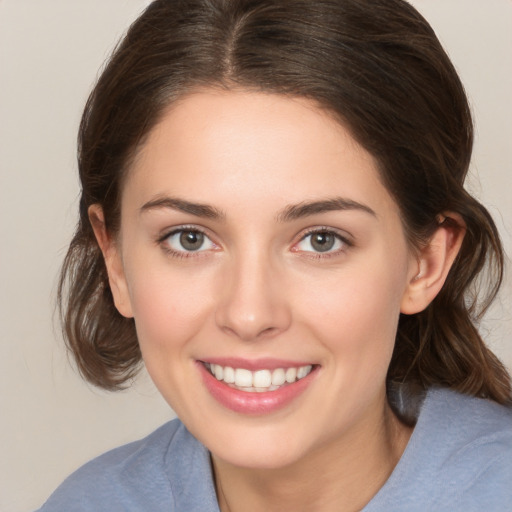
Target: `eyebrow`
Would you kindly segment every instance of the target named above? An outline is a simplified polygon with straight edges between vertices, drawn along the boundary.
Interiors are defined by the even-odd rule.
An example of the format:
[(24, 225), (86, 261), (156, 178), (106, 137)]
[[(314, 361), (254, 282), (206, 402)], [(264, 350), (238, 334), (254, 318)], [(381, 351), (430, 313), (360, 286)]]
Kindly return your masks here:
[[(340, 197), (336, 197), (323, 200), (309, 202), (305, 202), (285, 207), (276, 217), (279, 222), (288, 222), (312, 215), (333, 211), (343, 211), (352, 210), (361, 211), (377, 217), (377, 214), (368, 206), (353, 200)], [(140, 209), (141, 214), (148, 211), (162, 209), (171, 209), (194, 215), (194, 216), (216, 220), (223, 220), (227, 217), (223, 211), (210, 205), (191, 202), (183, 199), (165, 196), (156, 198), (145, 203)]]
[(177, 198), (169, 197), (160, 197), (147, 202), (140, 208), (140, 212), (142, 213), (153, 210), (162, 209), (171, 209), (194, 215), (194, 216), (216, 220), (221, 220), (225, 219), (225, 213), (214, 207), (206, 204), (196, 203)]
[(333, 211), (340, 211), (353, 210), (365, 212), (377, 218), (377, 214), (368, 206), (353, 200), (340, 197), (335, 197), (328, 199), (317, 201), (299, 203), (299, 204), (287, 206), (282, 212), (278, 214), (277, 219), (282, 222), (288, 222), (312, 215), (322, 213)]

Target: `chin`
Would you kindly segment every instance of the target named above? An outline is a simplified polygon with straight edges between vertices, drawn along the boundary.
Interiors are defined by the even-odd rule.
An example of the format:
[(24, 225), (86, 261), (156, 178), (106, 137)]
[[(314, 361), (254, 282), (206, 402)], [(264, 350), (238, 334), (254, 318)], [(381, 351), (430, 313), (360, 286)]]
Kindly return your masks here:
[(245, 449), (235, 451), (231, 450), (221, 450), (217, 453), (211, 452), (213, 456), (233, 466), (250, 470), (265, 470), (269, 471), (276, 470), (280, 470), (291, 466), (295, 463), (300, 461), (304, 457), (304, 453), (298, 453), (293, 450), (285, 450), (273, 447), (268, 449), (262, 448), (258, 448), (254, 450), (249, 450)]
[(258, 428), (247, 428), (234, 430), (230, 429), (222, 435), (212, 433), (201, 440), (215, 457), (231, 465), (242, 468), (258, 470), (277, 470), (290, 466), (306, 457), (309, 451), (307, 439), (302, 436), (293, 436), (291, 428), (278, 428), (269, 425)]

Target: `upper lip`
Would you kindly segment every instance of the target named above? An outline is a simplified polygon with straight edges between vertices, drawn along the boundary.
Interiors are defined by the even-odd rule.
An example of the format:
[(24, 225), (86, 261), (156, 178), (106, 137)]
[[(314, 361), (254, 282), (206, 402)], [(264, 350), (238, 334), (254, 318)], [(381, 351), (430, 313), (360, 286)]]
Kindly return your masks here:
[(262, 370), (264, 369), (273, 370), (279, 368), (296, 368), (309, 365), (315, 365), (310, 361), (296, 361), (272, 358), (267, 358), (249, 359), (233, 357), (213, 357), (211, 358), (200, 359), (200, 361), (204, 363), (215, 364), (226, 367), (245, 369), (252, 371)]

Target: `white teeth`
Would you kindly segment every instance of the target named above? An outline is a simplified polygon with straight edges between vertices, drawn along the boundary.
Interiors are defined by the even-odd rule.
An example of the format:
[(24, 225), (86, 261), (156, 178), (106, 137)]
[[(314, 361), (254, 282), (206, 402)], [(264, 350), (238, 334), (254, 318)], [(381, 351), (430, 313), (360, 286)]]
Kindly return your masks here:
[(291, 383), (295, 382), (295, 381), (297, 377), (297, 369), (295, 368), (289, 368), (286, 370), (285, 379), (286, 377), (286, 382)]
[(235, 372), (233, 368), (229, 367), (224, 367), (224, 382), (229, 383), (234, 383), (235, 381)]
[(272, 370), (265, 369), (259, 370), (253, 372), (249, 370), (241, 368), (224, 367), (217, 364), (206, 364), (206, 366), (213, 375), (218, 379), (237, 388), (241, 388), (245, 391), (252, 392), (261, 392), (272, 391), (279, 388), (286, 383), (290, 384), (307, 376), (312, 371), (313, 365), (307, 365), (299, 367), (279, 368)]
[(272, 372), (272, 385), (275, 386), (279, 386), (283, 385), (286, 381), (286, 375), (284, 369), (280, 368), (276, 369)]
[(269, 387), (272, 383), (272, 373), (268, 370), (260, 370), (253, 373), (253, 386), (259, 388), (265, 388)]
[(219, 380), (223, 380), (224, 372), (223, 367), (219, 365), (213, 365), (213, 369), (215, 377)]
[(306, 366), (303, 366), (298, 369), (297, 374), (297, 378), (300, 379), (304, 378), (305, 376), (309, 374), (312, 368), (311, 364)]
[(234, 382), (237, 387), (253, 387), (253, 375), (251, 371), (246, 369), (236, 369), (235, 372), (235, 382)]

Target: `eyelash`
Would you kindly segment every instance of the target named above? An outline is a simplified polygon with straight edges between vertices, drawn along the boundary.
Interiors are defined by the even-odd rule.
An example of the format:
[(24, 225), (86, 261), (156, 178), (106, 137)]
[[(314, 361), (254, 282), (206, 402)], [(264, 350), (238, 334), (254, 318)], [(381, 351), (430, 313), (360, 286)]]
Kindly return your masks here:
[(191, 251), (184, 250), (182, 251), (175, 250), (165, 243), (170, 237), (185, 232), (202, 234), (211, 244), (216, 245), (211, 239), (205, 231), (195, 226), (181, 226), (165, 233), (157, 239), (157, 243), (161, 246), (164, 251), (172, 257), (179, 259), (182, 259), (194, 257), (201, 257), (202, 253), (207, 252), (203, 250)]
[(302, 242), (308, 237), (317, 234), (322, 234), (331, 235), (335, 237), (337, 241), (341, 242), (344, 246), (342, 248), (332, 251), (321, 252), (309, 251), (302, 251), (292, 248), (293, 252), (301, 252), (306, 255), (306, 257), (314, 259), (324, 259), (338, 256), (354, 246), (353, 242), (346, 237), (341, 235), (338, 231), (330, 227), (314, 227), (316, 228), (311, 228), (301, 235), (299, 241), (295, 243), (293, 247), (295, 247)]
[[(310, 229), (303, 233), (298, 241), (292, 246), (292, 252), (300, 252), (310, 259), (324, 259), (338, 256), (354, 245), (347, 237), (343, 236), (338, 232), (332, 228), (326, 227), (316, 227)], [(205, 231), (195, 226), (180, 226), (164, 234), (157, 239), (157, 242), (167, 254), (175, 258), (182, 259), (194, 257), (201, 257), (202, 253), (208, 252), (204, 250), (190, 251), (185, 250), (179, 251), (172, 249), (169, 245), (165, 243), (169, 238), (180, 233), (189, 232), (202, 234), (212, 245), (217, 246), (211, 239)], [(309, 251), (302, 251), (296, 248), (296, 246), (311, 236), (316, 234), (323, 234), (335, 236), (336, 240), (342, 243), (343, 247), (333, 251), (329, 250), (325, 252)]]

